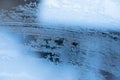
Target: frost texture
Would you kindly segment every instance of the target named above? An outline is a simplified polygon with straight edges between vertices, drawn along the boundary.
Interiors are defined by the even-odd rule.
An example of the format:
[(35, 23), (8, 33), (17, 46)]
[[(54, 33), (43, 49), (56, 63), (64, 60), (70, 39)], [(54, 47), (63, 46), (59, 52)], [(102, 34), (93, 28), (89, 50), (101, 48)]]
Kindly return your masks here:
[(32, 2), (28, 4), (26, 4), (23, 6), (18, 6), (13, 8), (9, 10), (1, 9), (0, 12), (0, 21), (3, 22), (23, 22), (27, 23), (36, 22), (36, 17), (37, 19), (36, 14), (36, 8), (37, 10), (36, 6), (37, 8), (37, 4), (35, 1), (34, 3)]
[[(38, 55), (39, 58), (42, 58), (49, 61), (50, 62), (52, 62), (56, 64), (62, 64), (60, 63), (73, 65), (79, 67), (78, 72), (79, 70), (79, 75), (80, 79), (89, 80), (108, 80), (111, 78), (112, 78), (111, 80), (115, 80), (113, 79), (119, 80), (120, 78), (119, 71), (120, 71), (119, 67), (120, 67), (119, 63), (120, 57), (120, 53), (119, 55), (120, 49), (120, 32), (107, 30), (108, 31), (90, 29), (82, 28), (80, 30), (76, 31), (69, 29), (65, 29), (47, 27), (43, 28), (36, 28), (35, 32), (39, 29), (38, 32), (39, 30), (41, 31), (36, 33), (39, 35), (26, 35), (25, 40), (29, 40), (24, 42), (27, 44), (25, 44), (29, 50), (34, 51), (35, 54)], [(54, 29), (54, 33), (53, 31)]]

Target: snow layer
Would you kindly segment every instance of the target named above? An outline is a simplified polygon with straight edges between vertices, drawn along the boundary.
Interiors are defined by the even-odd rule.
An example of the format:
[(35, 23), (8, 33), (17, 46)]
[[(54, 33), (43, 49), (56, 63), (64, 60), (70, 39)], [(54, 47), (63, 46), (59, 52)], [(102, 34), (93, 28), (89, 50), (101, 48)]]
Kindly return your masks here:
[(119, 20), (120, 22), (120, 9), (119, 11), (120, 7), (120, 3), (119, 0), (93, 0), (95, 1), (91, 0), (44, 0), (41, 2), (43, 3), (39, 5), (39, 8), (38, 13), (41, 23), (48, 24), (48, 23), (51, 24), (59, 24), (76, 25), (86, 25), (90, 27), (91, 26), (101, 27), (103, 28), (107, 27), (108, 28), (112, 27), (119, 28), (120, 30), (119, 24), (120, 26)]

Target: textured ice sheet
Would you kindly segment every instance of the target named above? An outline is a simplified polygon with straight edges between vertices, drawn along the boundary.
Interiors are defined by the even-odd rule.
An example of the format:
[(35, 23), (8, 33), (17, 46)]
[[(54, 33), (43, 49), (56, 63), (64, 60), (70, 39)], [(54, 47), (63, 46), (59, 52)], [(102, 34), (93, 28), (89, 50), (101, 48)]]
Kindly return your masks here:
[(1, 64), (0, 69), (0, 79), (5, 80), (34, 80), (32, 79), (37, 80), (46, 80), (50, 79), (57, 80), (78, 80), (78, 72), (76, 67), (68, 64), (62, 64), (56, 65), (48, 61), (43, 60), (38, 58), (33, 57), (35, 56), (30, 55), (30, 53), (24, 53), (27, 51), (22, 51), (22, 48), (19, 43), (15, 42), (16, 40), (16, 38), (12, 36), (11, 37), (9, 33), (6, 33), (0, 32), (0, 37), (2, 37), (2, 39), (0, 41), (1, 42), (0, 45), (0, 66)]
[[(90, 29), (82, 28), (79, 30), (68, 29), (63, 27), (59, 28), (45, 26), (41, 26), (38, 24), (30, 24), (20, 25), (19, 23), (19, 29), (18, 26), (14, 24), (15, 25), (5, 26), (14, 33), (20, 35), (21, 35), (22, 43), (24, 46), (26, 51), (30, 51), (25, 55), (30, 56), (32, 58), (23, 56), (21, 57), (25, 57), (25, 61), (28, 61), (29, 63), (29, 59), (34, 60), (36, 61), (41, 63), (42, 62), (41, 59), (48, 63), (53, 65), (57, 68), (56, 64), (57, 66), (62, 65), (60, 66), (66, 65), (70, 65), (71, 68), (74, 64), (74, 67), (77, 67), (78, 75), (77, 77), (80, 77), (80, 79), (89, 80), (116, 80), (114, 79), (119, 80), (120, 78), (120, 74), (119, 76), (120, 68), (119, 70), (120, 65), (119, 64), (120, 56), (119, 51), (120, 53), (120, 32), (116, 31), (108, 30), (102, 30)], [(21, 64), (21, 62), (18, 62), (18, 64)], [(59, 80), (61, 78), (57, 79)], [(22, 63), (24, 60), (23, 58), (23, 60)], [(33, 64), (28, 64), (31, 65)], [(33, 68), (35, 67), (30, 67)], [(65, 69), (67, 68), (66, 66)], [(32, 70), (27, 70), (30, 71)]]

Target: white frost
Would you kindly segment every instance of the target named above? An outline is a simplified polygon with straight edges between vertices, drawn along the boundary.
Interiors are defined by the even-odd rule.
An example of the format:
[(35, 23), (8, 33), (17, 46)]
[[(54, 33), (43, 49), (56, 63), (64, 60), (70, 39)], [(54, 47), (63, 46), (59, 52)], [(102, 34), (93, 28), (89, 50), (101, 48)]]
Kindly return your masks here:
[(62, 24), (77, 25), (93, 25), (106, 26), (108, 27), (113, 26), (119, 28), (118, 26), (120, 25), (119, 20), (120, 22), (120, 9), (119, 11), (120, 7), (120, 2), (117, 0), (93, 0), (95, 1), (91, 0), (43, 0), (42, 4), (39, 5), (38, 16), (39, 14), (39, 19), (41, 22), (42, 23), (58, 24)]

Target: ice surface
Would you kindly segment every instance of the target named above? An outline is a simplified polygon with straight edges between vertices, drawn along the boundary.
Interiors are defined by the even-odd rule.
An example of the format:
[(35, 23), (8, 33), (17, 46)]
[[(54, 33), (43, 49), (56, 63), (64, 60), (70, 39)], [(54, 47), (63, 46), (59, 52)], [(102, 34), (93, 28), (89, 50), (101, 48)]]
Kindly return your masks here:
[[(120, 68), (119, 70), (120, 64), (120, 41), (119, 22), (120, 18), (118, 14), (119, 14), (119, 0), (94, 0), (96, 1), (87, 0), (81, 1), (83, 0), (43, 0), (43, 4), (40, 4), (38, 8), (31, 8), (35, 4), (27, 4), (24, 6), (19, 6), (9, 11), (5, 10), (1, 10), (0, 17), (1, 24), (0, 28), (3, 27), (5, 29), (9, 28), (13, 33), (6, 31), (0, 30), (0, 37), (2, 37), (0, 45), (0, 79), (3, 80), (82, 80), (120, 80)], [(40, 22), (36, 23), (36, 9), (38, 9), (38, 15)], [(21, 35), (22, 35), (20, 43), (18, 39), (15, 39)], [(106, 26), (108, 28), (113, 28), (110, 30), (105, 30)], [(95, 28), (98, 27), (104, 30), (102, 31)], [(14, 37), (13, 34), (19, 35)], [(114, 31), (114, 29), (117, 30), (119, 31)], [(9, 12), (9, 14), (5, 13)], [(92, 27), (92, 29), (89, 28)]]
[(1, 39), (0, 42), (0, 50), (1, 48), (0, 53), (0, 79), (3, 80), (62, 80), (60, 79), (65, 80), (78, 80), (78, 73), (77, 68), (68, 64), (69, 65), (65, 64), (62, 64), (56, 65), (47, 61), (37, 58), (36, 58), (29, 53), (29, 55), (23, 54), (27, 51), (24, 51), (24, 53), (21, 52), (23, 52), (21, 48), (22, 48), (19, 44), (15, 37), (11, 35), (9, 34), (11, 33), (1, 31), (0, 34)]

